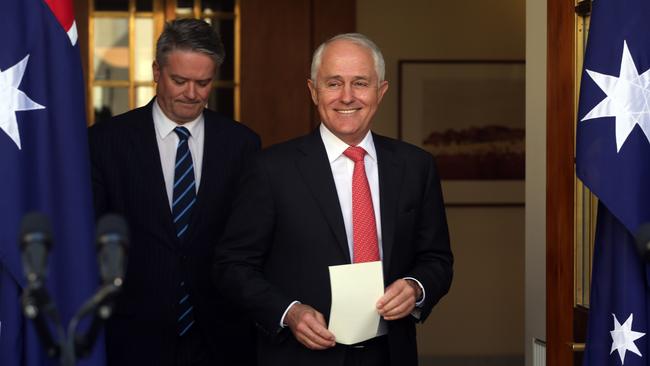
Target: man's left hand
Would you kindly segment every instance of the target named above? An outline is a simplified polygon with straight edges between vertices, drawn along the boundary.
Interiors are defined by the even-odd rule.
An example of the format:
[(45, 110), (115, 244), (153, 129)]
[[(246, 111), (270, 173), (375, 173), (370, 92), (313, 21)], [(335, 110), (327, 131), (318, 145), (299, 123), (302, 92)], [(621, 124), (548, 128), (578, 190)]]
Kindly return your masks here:
[[(405, 317), (411, 313), (415, 307), (416, 299), (420, 296), (418, 286), (414, 281), (399, 279), (386, 288), (384, 295), (377, 301), (377, 308), (380, 315), (386, 320), (397, 320)], [(408, 282), (414, 282), (413, 286)]]

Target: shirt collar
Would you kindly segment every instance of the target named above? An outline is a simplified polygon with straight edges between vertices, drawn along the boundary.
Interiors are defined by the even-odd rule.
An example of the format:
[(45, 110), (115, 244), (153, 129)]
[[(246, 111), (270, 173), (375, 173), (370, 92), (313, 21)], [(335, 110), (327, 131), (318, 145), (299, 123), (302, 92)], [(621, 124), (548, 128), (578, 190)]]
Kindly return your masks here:
[[(322, 123), (321, 123), (319, 127), (321, 137), (323, 141), (330, 164), (337, 160), (350, 145), (347, 144), (335, 135)], [(376, 152), (371, 131), (370, 130), (357, 146), (363, 148), (366, 152), (368, 156), (376, 161)]]
[[(171, 134), (175, 128), (182, 125), (169, 119), (164, 113), (160, 107), (157, 98), (156, 98), (153, 104), (152, 114), (155, 128), (161, 140), (163, 140)], [(200, 133), (198, 126), (202, 124), (204, 120), (203, 114), (202, 114), (192, 121), (182, 124), (183, 127), (187, 128), (190, 133), (191, 137), (196, 138), (198, 133)]]

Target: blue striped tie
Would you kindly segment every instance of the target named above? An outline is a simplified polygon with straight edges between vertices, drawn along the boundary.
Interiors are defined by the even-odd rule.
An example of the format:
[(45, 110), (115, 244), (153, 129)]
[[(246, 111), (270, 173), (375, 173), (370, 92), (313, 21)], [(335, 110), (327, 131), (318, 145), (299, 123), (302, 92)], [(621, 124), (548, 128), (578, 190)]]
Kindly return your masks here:
[[(173, 130), (179, 137), (176, 156), (172, 205), (172, 212), (177, 236), (182, 243), (189, 226), (191, 210), (196, 202), (196, 197), (195, 178), (192, 157), (189, 150), (188, 141), (190, 134), (186, 127), (177, 127)], [(186, 286), (184, 281), (180, 283), (180, 295), (178, 307), (178, 318), (177, 323), (179, 336), (184, 336), (194, 323), (193, 309)]]

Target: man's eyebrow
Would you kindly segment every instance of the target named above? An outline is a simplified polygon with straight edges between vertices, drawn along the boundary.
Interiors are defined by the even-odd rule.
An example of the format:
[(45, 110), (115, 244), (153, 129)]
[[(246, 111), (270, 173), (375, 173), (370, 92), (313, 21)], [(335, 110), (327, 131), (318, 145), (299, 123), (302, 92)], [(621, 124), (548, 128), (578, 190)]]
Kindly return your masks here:
[[(371, 78), (370, 76), (366, 75), (358, 75), (353, 77), (353, 80), (370, 80)], [(344, 78), (340, 75), (333, 75), (329, 76), (325, 76), (324, 79), (325, 80), (338, 79), (342, 79)]]
[[(193, 79), (188, 78), (175, 74), (170, 74), (170, 76), (171, 78), (180, 80), (184, 81), (193, 80)], [(193, 81), (200, 82), (210, 82), (214, 79), (212, 78), (208, 78), (206, 79), (195, 80)]]

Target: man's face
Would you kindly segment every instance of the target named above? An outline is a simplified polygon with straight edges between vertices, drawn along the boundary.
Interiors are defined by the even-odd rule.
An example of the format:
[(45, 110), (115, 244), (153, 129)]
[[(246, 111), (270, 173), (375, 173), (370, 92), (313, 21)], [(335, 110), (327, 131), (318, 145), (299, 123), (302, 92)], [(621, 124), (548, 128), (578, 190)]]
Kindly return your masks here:
[(315, 81), (308, 80), (308, 85), (313, 100), (317, 107), (322, 122), (332, 133), (348, 144), (353, 146), (359, 144), (370, 129), (371, 121), (388, 87), (387, 81), (378, 82), (378, 76), (375, 69), (371, 51), (366, 48), (346, 40), (338, 40), (329, 44), (323, 52), (320, 67)]
[(216, 65), (210, 57), (202, 53), (190, 51), (174, 50), (167, 55), (166, 65), (160, 65), (154, 61), (153, 68), (154, 80), (157, 84), (157, 100), (162, 110), (167, 117), (178, 124), (189, 122), (197, 118), (202, 112), (206, 104), (212, 88), (212, 83), (216, 69)]

